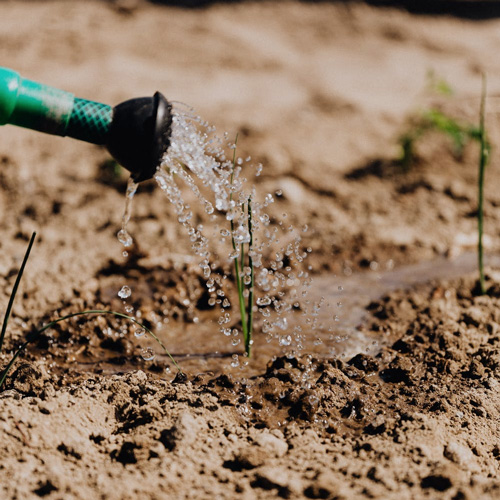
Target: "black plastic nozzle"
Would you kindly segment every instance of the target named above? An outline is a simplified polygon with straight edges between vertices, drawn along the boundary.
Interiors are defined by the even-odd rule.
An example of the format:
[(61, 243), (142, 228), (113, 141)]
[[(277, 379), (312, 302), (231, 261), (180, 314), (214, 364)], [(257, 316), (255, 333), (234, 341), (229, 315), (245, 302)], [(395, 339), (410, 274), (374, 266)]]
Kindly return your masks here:
[(171, 127), (172, 123), (171, 105), (160, 92), (156, 92), (153, 97), (133, 98), (113, 107), (113, 116), (106, 142), (106, 147), (114, 158), (131, 173), (133, 179), (137, 182), (149, 179), (153, 176), (160, 161), (170, 144)]

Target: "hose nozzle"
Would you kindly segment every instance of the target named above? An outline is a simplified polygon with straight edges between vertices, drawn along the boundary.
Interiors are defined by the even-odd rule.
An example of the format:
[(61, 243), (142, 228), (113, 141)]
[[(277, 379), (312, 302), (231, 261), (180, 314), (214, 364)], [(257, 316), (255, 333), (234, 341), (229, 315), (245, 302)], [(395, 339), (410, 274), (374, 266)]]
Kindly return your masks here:
[(143, 97), (128, 100), (114, 107), (97, 102), (76, 98), (73, 94), (32, 81), (21, 78), (19, 74), (9, 69), (0, 67), (0, 125), (12, 124), (51, 134), (70, 137), (95, 144), (105, 145), (112, 156), (125, 168), (130, 171), (133, 179), (138, 182), (151, 178), (154, 174), (163, 154), (169, 148), (172, 118), (170, 104), (160, 92), (156, 92), (153, 97)]
[(148, 97), (130, 99), (118, 105), (113, 108), (112, 119), (106, 141), (106, 146), (111, 155), (132, 174), (133, 179), (137, 182), (149, 179), (153, 176), (160, 161), (170, 144), (172, 118), (171, 111), (171, 106), (166, 99), (160, 92), (156, 92), (152, 98)]

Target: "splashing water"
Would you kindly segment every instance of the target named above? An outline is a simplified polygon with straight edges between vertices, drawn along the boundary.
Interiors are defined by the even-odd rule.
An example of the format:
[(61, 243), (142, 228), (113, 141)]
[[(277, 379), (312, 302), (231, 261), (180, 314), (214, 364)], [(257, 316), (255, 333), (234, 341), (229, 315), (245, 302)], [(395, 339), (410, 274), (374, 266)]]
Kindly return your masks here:
[[(202, 270), (210, 296), (208, 304), (213, 307), (220, 305), (219, 329), (234, 347), (240, 343), (241, 329), (237, 317), (232, 318), (230, 293), (226, 292), (231, 275), (230, 271), (214, 271), (222, 265), (233, 265), (233, 260), (240, 257), (244, 245), (249, 245), (248, 255), (252, 260), (255, 271), (254, 291), (256, 295), (255, 311), (259, 313), (255, 326), (265, 334), (269, 343), (275, 339), (290, 359), (304, 349), (305, 334), (302, 327), (290, 319), (293, 315), (305, 317), (317, 314), (317, 310), (326, 304), (310, 304), (307, 298), (307, 291), (311, 284), (309, 273), (304, 269), (304, 262), (310, 250), (303, 247), (302, 236), (307, 230), (307, 225), (296, 229), (288, 222), (271, 217), (265, 211), (275, 200), (273, 195), (267, 193), (260, 202), (255, 188), (241, 174), (252, 158), (232, 160), (226, 156), (226, 149), (235, 151), (236, 145), (228, 140), (227, 133), (223, 139), (215, 135), (215, 128), (194, 114), (192, 109), (180, 104), (174, 104), (170, 144), (154, 176), (159, 186), (173, 206), (178, 221), (185, 229), (193, 251), (200, 259), (199, 265)], [(130, 180), (127, 189), (127, 204), (118, 238), (127, 249), (133, 241), (126, 228), (130, 215), (132, 199), (137, 189), (137, 184)], [(251, 285), (251, 268), (241, 264), (240, 274), (245, 285)], [(186, 200), (184, 185), (197, 202), (194, 210)], [(309, 330), (327, 328), (316, 321), (306, 321)], [(205, 227), (199, 224), (200, 206), (209, 222)], [(233, 368), (245, 366), (236, 357), (231, 364)], [(263, 167), (259, 164), (254, 170), (254, 176), (260, 176)], [(278, 189), (274, 194), (280, 198), (284, 193)], [(237, 248), (230, 246), (231, 236)], [(251, 199), (251, 209), (246, 208)], [(252, 229), (249, 233), (249, 219)], [(250, 294), (248, 287), (244, 293)]]
[[(230, 180), (231, 168), (231, 162), (224, 159), (224, 153), (220, 143), (212, 134), (216, 130), (192, 114), (192, 110), (185, 112), (180, 112), (176, 110), (173, 115), (172, 130), (170, 146), (163, 158), (155, 177), (161, 188), (171, 195), (168, 185), (176, 192), (176, 185), (172, 181), (172, 177), (176, 175), (189, 186), (205, 207), (206, 213), (210, 214), (214, 212), (212, 203), (203, 197), (190, 174), (187, 172), (187, 168), (206, 186), (212, 190), (215, 196), (215, 209), (224, 211), (230, 208), (230, 195), (231, 185)], [(176, 198), (173, 202), (179, 213), (182, 212), (182, 199)], [(197, 124), (205, 129), (204, 134), (198, 131)]]

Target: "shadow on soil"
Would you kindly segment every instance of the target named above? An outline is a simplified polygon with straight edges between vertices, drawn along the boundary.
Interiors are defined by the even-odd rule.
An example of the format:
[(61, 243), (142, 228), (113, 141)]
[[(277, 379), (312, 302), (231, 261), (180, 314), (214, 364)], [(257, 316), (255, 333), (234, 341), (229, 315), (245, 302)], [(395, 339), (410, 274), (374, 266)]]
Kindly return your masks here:
[[(395, 7), (404, 9), (414, 14), (431, 15), (452, 15), (458, 17), (477, 20), (496, 18), (500, 16), (500, 2), (496, 0), (365, 0), (365, 3), (375, 6), (386, 7)], [(204, 7), (214, 4), (242, 3), (246, 0), (151, 0), (152, 3), (191, 8), (197, 8)], [(360, 3), (360, 0), (299, 0), (305, 3)]]

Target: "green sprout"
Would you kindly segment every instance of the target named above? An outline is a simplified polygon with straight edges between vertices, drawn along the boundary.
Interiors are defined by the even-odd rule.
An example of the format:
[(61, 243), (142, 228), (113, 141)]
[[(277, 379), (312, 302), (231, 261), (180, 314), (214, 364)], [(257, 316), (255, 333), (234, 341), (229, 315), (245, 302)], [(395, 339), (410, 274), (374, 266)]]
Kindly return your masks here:
[(427, 133), (433, 131), (440, 132), (449, 137), (452, 143), (453, 152), (456, 157), (461, 157), (466, 146), (472, 140), (480, 140), (481, 132), (477, 126), (460, 122), (437, 109), (432, 108), (422, 112), (416, 124), (399, 138), (399, 143), (401, 147), (401, 155), (399, 161), (402, 166), (405, 170), (409, 170), (414, 160), (415, 154), (415, 143)]
[[(230, 225), (232, 246), (237, 255), (234, 260), (235, 278), (237, 290), (242, 328), (246, 356), (250, 357), (251, 353), (253, 326), (254, 288), (254, 281), (255, 281), (253, 260), (251, 256), (253, 248), (252, 204), (250, 196), (246, 202), (242, 204), (242, 214), (246, 213), (247, 229), (251, 239), (248, 243), (248, 251), (245, 253), (245, 243), (236, 243), (234, 236), (234, 222), (231, 218)], [(233, 153), (231, 179), (231, 186), (233, 183), (236, 164), (236, 147), (238, 138), (238, 134), (235, 140)], [(248, 276), (245, 273), (245, 262), (250, 270), (249, 279), (244, 279)], [(234, 198), (231, 190), (230, 197), (230, 202)], [(245, 298), (248, 299), (245, 305)], [(246, 295), (245, 291), (249, 292)]]
[[(0, 389), (1, 389), (12, 367), (17, 359), (27, 347), (31, 343), (35, 341), (42, 333), (59, 323), (74, 317), (93, 314), (112, 315), (116, 317), (125, 318), (146, 331), (162, 348), (178, 370), (182, 374), (181, 369), (162, 342), (149, 328), (132, 317), (122, 313), (108, 310), (87, 310), (81, 312), (71, 313), (48, 323), (31, 333), (28, 337), (18, 348), (15, 352), (5, 368), (0, 371)], [(11, 293), (0, 333), (0, 354), (2, 349), (11, 312), (17, 291), (36, 236), (35, 231), (31, 237), (20, 268), (15, 281), (13, 289)]]
[(480, 146), (479, 159), (478, 192), (478, 211), (477, 215), (478, 221), (478, 259), (479, 277), (480, 291), (483, 296), (486, 292), (485, 284), (483, 239), (484, 197), (484, 180), (486, 167), (488, 163), (491, 146), (488, 140), (485, 125), (485, 112), (486, 90), (486, 76), (483, 74), (479, 119), (479, 136), (478, 138)]
[[(489, 160), (491, 145), (487, 137), (485, 124), (486, 78), (483, 74), (479, 118), (479, 126), (473, 124), (460, 122), (437, 109), (428, 109), (421, 114), (417, 123), (399, 138), (399, 143), (401, 147), (401, 155), (399, 161), (401, 165), (405, 170), (409, 169), (414, 160), (415, 152), (415, 142), (428, 132), (433, 131), (441, 132), (451, 139), (454, 153), (457, 157), (461, 156), (467, 144), (472, 141), (478, 141), (480, 149), (478, 165), (478, 208), (477, 212), (478, 228), (478, 261), (480, 294), (486, 294), (485, 283), (483, 237), (484, 205), (484, 188), (485, 170)], [(444, 95), (452, 93), (450, 86), (445, 89), (442, 84), (439, 88)]]

